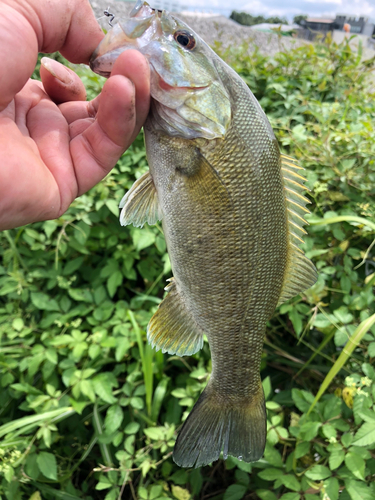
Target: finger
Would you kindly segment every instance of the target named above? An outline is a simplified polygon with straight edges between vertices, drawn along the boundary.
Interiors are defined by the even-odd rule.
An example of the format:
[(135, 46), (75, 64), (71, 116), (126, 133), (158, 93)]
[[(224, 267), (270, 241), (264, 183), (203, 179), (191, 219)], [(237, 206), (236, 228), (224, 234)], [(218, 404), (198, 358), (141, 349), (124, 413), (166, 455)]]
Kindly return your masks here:
[(115, 75), (106, 82), (103, 88), (96, 120), (84, 133), (75, 137), (71, 142), (71, 154), (75, 167), (75, 173), (79, 188), (79, 194), (85, 192), (101, 180), (116, 163), (123, 152), (131, 143), (136, 123), (135, 98), (135, 87), (125, 76)]
[(122, 75), (130, 79), (134, 83), (136, 94), (136, 121), (134, 133), (131, 142), (133, 141), (146, 120), (149, 111), (150, 101), (150, 71), (148, 62), (144, 56), (139, 52), (135, 50), (128, 50), (120, 54), (113, 67), (111, 78), (116, 75)]
[(91, 101), (87, 102), (68, 102), (60, 104), (59, 108), (61, 112), (64, 116), (67, 122), (70, 124), (78, 120), (89, 118), (95, 118), (99, 105), (100, 99), (100, 95), (99, 95)]
[(24, 86), (31, 75), (36, 64), (38, 51), (38, 39), (35, 32), (27, 19), (14, 9), (7, 5), (2, 6), (2, 10), (0, 18), (0, 42), (1, 64), (2, 68), (0, 82), (0, 111), (6, 108), (15, 96)]
[[(136, 119), (135, 134), (137, 134), (142, 126), (148, 114), (150, 102), (150, 74), (148, 62), (142, 54), (135, 50), (129, 50), (122, 53), (115, 62), (111, 76), (122, 75), (126, 77), (133, 82), (136, 92)], [(82, 103), (71, 102), (63, 103), (59, 106), (62, 113), (69, 124), (73, 123), (76, 120), (95, 117), (100, 104), (100, 95), (90, 102)]]
[(88, 0), (51, 0), (44, 2), (37, 0), (20, 1), (15, 0), (9, 3), (3, 2), (1, 6), (0, 27), (0, 42), (1, 64), (2, 69), (0, 81), (0, 111), (4, 109), (25, 84), (32, 73), (37, 60), (38, 51), (45, 52), (53, 52), (59, 50), (68, 59), (72, 62), (81, 62), (88, 63), (90, 56), (104, 35), (94, 16)]
[(94, 119), (90, 119), (86, 118), (87, 119), (79, 119), (75, 121), (69, 125), (69, 132), (71, 140), (75, 138), (77, 136), (84, 133), (94, 122)]
[(29, 21), (38, 37), (39, 43), (39, 51), (49, 53), (56, 51), (60, 51), (69, 61), (79, 63), (88, 63), (91, 55), (103, 37), (105, 36), (96, 20), (90, 4), (88, 0), (49, 0), (48, 2), (37, 0), (29, 0), (25, 2), (18, 0), (16, 2), (17, 8)]
[(86, 90), (81, 80), (75, 72), (56, 61), (47, 57), (43, 57), (41, 60), (40, 74), (45, 91), (54, 102), (58, 104), (63, 102), (72, 101), (86, 101)]

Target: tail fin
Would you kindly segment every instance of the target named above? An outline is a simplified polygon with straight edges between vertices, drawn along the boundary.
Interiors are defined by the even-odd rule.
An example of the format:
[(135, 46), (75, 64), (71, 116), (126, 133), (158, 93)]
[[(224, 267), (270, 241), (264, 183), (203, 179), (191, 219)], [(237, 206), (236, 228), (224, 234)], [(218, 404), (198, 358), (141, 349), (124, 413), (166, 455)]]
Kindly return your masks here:
[(230, 401), (223, 401), (209, 384), (201, 395), (181, 429), (174, 448), (173, 458), (176, 464), (182, 467), (199, 467), (218, 460), (222, 451), (225, 460), (229, 454), (246, 462), (251, 462), (259, 460), (263, 454), (266, 440), (266, 413), (263, 389), (260, 382), (260, 391), (249, 401), (244, 401), (239, 404), (231, 405)]

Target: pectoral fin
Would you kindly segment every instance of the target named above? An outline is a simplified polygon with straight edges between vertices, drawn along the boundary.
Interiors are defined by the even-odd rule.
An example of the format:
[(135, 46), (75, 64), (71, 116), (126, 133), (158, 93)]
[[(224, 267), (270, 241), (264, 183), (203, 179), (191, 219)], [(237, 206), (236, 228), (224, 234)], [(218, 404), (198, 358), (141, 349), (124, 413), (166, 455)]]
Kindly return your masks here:
[(136, 227), (142, 227), (146, 222), (151, 225), (155, 225), (157, 221), (162, 219), (162, 215), (158, 201), (156, 189), (149, 172), (147, 172), (135, 182), (129, 191), (124, 196), (119, 205), (121, 209), (120, 222), (122, 226), (132, 224)]
[(300, 171), (303, 170), (293, 159), (285, 155), (281, 155), (282, 161), (281, 165), (287, 209), (289, 241), (288, 260), (283, 286), (279, 300), (279, 304), (298, 294), (314, 285), (317, 279), (317, 272), (315, 267), (311, 261), (307, 258), (299, 247), (303, 241), (302, 236), (307, 233), (302, 227), (308, 223), (303, 217), (310, 212), (304, 206), (310, 201), (301, 194), (305, 190), (303, 183), (306, 179), (300, 175)]
[(150, 321), (147, 328), (147, 337), (150, 344), (158, 350), (172, 354), (177, 354), (178, 356), (191, 355), (195, 353), (203, 347), (203, 333), (186, 307), (183, 300), (176, 287), (173, 277), (170, 284), (164, 289), (169, 292)]

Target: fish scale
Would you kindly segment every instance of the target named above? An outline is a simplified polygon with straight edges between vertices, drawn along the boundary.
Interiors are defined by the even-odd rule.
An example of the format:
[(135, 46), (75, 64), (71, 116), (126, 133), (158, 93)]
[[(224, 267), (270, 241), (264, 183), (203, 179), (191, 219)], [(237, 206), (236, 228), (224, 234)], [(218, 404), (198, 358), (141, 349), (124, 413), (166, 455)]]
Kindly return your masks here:
[[(292, 158), (280, 154), (278, 145), (270, 124), (256, 99), (242, 79), (230, 68), (186, 25), (165, 11), (158, 13), (140, 0), (128, 20), (122, 21), (109, 32), (93, 55), (90, 65), (95, 72), (108, 76), (113, 61), (124, 49), (137, 48), (149, 59), (151, 74), (151, 109), (144, 128), (147, 155), (150, 171), (135, 182), (121, 202), (121, 223), (139, 226), (161, 220), (174, 276), (166, 288), (167, 294), (148, 325), (148, 339), (155, 348), (178, 356), (195, 354), (203, 345), (203, 335), (207, 336), (212, 358), (212, 372), (206, 387), (179, 432), (173, 456), (176, 463), (185, 467), (200, 467), (228, 454), (251, 463), (262, 456), (266, 438), (266, 416), (264, 396), (259, 372), (266, 326), (277, 305), (313, 285), (316, 280), (316, 269), (299, 248), (302, 241), (306, 199), (302, 194), (300, 168)], [(189, 42), (189, 49), (177, 41)]]

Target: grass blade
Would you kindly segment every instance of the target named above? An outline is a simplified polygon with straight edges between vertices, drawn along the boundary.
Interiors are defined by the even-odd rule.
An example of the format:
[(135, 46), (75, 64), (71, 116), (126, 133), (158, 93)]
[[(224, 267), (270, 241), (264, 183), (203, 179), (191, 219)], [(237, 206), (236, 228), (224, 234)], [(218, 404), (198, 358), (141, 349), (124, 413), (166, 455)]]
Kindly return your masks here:
[(153, 360), (155, 351), (148, 343), (144, 344), (142, 335), (142, 331), (139, 326), (136, 320), (132, 311), (128, 309), (128, 317), (131, 322), (137, 337), (137, 341), (141, 358), (142, 364), (142, 370), (144, 375), (144, 379), (146, 395), (146, 404), (148, 416), (151, 416), (152, 410), (153, 381)]
[(76, 412), (70, 407), (64, 407), (58, 409), (41, 414), (34, 415), (21, 418), (5, 424), (0, 427), (0, 437), (10, 433), (20, 428), (28, 426), (32, 424), (38, 424), (46, 421), (53, 418), (58, 417), (65, 413), (67, 416)]
[(307, 218), (309, 225), (313, 226), (320, 225), (326, 225), (335, 223), (340, 222), (357, 222), (361, 224), (365, 225), (375, 231), (375, 223), (367, 219), (361, 217), (349, 215), (341, 215), (343, 216), (338, 216), (330, 218), (322, 219), (317, 219), (311, 218)]
[(368, 331), (375, 323), (375, 314), (374, 314), (362, 322), (360, 324), (349, 339), (335, 363), (325, 378), (316, 396), (307, 413), (307, 415), (312, 411), (316, 404), (328, 388), (334, 378), (341, 369), (352, 354), (354, 350), (358, 345), (363, 337)]
[(161, 407), (164, 398), (167, 391), (167, 388), (169, 379), (165, 378), (163, 378), (159, 383), (155, 389), (154, 394), (152, 405), (151, 418), (154, 422), (157, 422)]
[(61, 500), (82, 500), (81, 498), (66, 492), (59, 490), (38, 482), (32, 482), (33, 486), (38, 490), (45, 494), (51, 495), (52, 498), (55, 498)]
[(96, 434), (98, 438), (98, 442), (102, 457), (105, 465), (111, 467), (113, 463), (112, 457), (108, 446), (104, 443), (100, 443), (100, 437), (103, 433), (103, 429), (102, 420), (100, 414), (98, 410), (97, 404), (95, 404), (93, 411), (93, 424)]

